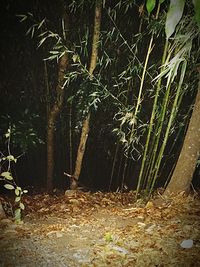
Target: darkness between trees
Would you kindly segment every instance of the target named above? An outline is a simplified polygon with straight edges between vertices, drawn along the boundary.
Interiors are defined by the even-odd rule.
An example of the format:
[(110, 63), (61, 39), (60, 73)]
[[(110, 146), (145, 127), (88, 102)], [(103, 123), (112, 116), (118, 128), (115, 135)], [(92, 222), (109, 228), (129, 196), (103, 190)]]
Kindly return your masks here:
[[(95, 5), (93, 1), (39, 1), (15, 1), (7, 0), (1, 1), (0, 16), (1, 37), (0, 70), (1, 75), (0, 88), (0, 119), (1, 151), (6, 151), (4, 135), (10, 126), (12, 134), (12, 153), (16, 156), (20, 155), (17, 164), (13, 165), (13, 173), (18, 183), (23, 186), (31, 186), (46, 189), (47, 166), (46, 145), (47, 122), (50, 110), (59, 97), (63, 97), (60, 109), (55, 120), (53, 187), (68, 189), (71, 180), (64, 173), (72, 175), (74, 171), (77, 152), (83, 121), (90, 111), (90, 130), (86, 146), (80, 178), (80, 184), (85, 186), (92, 190), (117, 190), (136, 189), (141, 171), (141, 167), (155, 95), (156, 82), (152, 79), (159, 75), (165, 45), (164, 24), (167, 8), (167, 4), (162, 4), (157, 20), (155, 11), (149, 18), (142, 1), (106, 1), (102, 8), (102, 16), (97, 65), (94, 71), (94, 78), (90, 80), (84, 68), (88, 67), (91, 53)], [(173, 121), (153, 188), (166, 185), (172, 174), (181, 149), (197, 91), (198, 79), (198, 73), (197, 68), (199, 52), (199, 45), (197, 37), (193, 43), (178, 103), (177, 113)], [(180, 78), (176, 78), (171, 85), (164, 115), (162, 120), (163, 109), (166, 97), (166, 80), (162, 79), (150, 144), (145, 164), (141, 188), (151, 187), (156, 168), (156, 161), (162, 146)], [(51, 56), (50, 51), (57, 51), (61, 53), (63, 48), (55, 47), (55, 38), (48, 38), (38, 49), (38, 44), (43, 38), (38, 36), (48, 30), (60, 36), (63, 44), (72, 52), (68, 52), (69, 64), (65, 69), (68, 74), (63, 96), (57, 94), (59, 66), (55, 60), (42, 60)], [(67, 10), (69, 25), (66, 36), (66, 41), (63, 37), (62, 20), (63, 10)], [(39, 23), (46, 18), (41, 28), (35, 31), (31, 39), (31, 32), (26, 36), (27, 30), (35, 24)], [(197, 166), (192, 182), (195, 187), (199, 186), (199, 167)], [(141, 80), (149, 47), (150, 52), (142, 87)], [(32, 15), (20, 24), (19, 14), (27, 15), (29, 11)], [(185, 18), (193, 12), (191, 6), (187, 5), (184, 12)], [(154, 162), (152, 159), (157, 144)], [(138, 102), (138, 112), (134, 114)], [(149, 41), (153, 38), (151, 46)], [(141, 88), (141, 98), (139, 98)]]

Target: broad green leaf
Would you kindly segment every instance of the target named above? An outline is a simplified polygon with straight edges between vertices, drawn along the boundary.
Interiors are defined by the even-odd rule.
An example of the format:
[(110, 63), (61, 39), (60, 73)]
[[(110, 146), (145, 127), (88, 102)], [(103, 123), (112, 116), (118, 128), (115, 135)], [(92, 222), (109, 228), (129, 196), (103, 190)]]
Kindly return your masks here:
[(4, 172), (0, 174), (2, 175), (1, 176), (8, 180), (13, 180), (13, 178), (10, 172)]
[(197, 23), (200, 28), (200, 0), (193, 0), (194, 7), (195, 13), (194, 17), (196, 22), (197, 22)]
[(11, 131), (9, 128), (7, 132), (5, 135), (6, 138), (9, 138), (10, 137)]
[(22, 210), (26, 209), (25, 208), (24, 204), (21, 202), (19, 205)]
[(167, 17), (165, 27), (166, 37), (168, 40), (173, 33), (174, 33), (175, 29), (181, 18), (182, 17), (185, 3), (185, 0), (171, 0), (170, 2), (170, 6), (167, 15)]
[(17, 187), (15, 190), (15, 195), (18, 196), (20, 195), (21, 189), (22, 188)]
[(16, 197), (15, 200), (15, 202), (19, 202), (21, 199), (21, 197)]
[(11, 190), (15, 189), (13, 185), (9, 184), (5, 184), (4, 187), (9, 190)]
[(13, 155), (8, 155), (6, 158), (8, 159), (6, 160), (13, 161), (16, 163), (17, 161), (16, 157), (15, 159)]
[(152, 12), (155, 7), (156, 3), (156, 0), (147, 0), (146, 5), (147, 10), (149, 14)]

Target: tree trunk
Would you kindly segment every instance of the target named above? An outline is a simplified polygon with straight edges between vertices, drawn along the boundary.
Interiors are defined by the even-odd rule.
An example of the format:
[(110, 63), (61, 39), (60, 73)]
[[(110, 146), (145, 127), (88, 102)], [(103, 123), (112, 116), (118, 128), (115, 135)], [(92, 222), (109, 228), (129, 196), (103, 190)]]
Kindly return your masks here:
[[(76, 161), (74, 174), (73, 175), (71, 181), (70, 189), (74, 190), (75, 189), (76, 189), (78, 185), (78, 181), (81, 171), (83, 158), (85, 151), (86, 144), (89, 132), (89, 128), (90, 118), (91, 114), (89, 113), (83, 123), (79, 146), (78, 148)], [(97, 59), (98, 53), (98, 46), (100, 33), (101, 15), (102, 4), (102, 0), (96, 0), (95, 12), (94, 23), (94, 28), (92, 46), (91, 58), (90, 59), (89, 73), (92, 79), (93, 72), (96, 66)]]
[[(171, 179), (164, 194), (171, 193), (176, 193), (184, 191), (185, 193), (189, 192), (193, 176), (199, 156), (200, 152), (200, 76), (199, 81), (198, 90), (196, 98), (192, 115), (189, 124), (184, 141), (183, 146), (174, 171)], [(200, 75), (200, 69), (199, 71), (199, 77)]]
[[(55, 126), (56, 120), (61, 110), (64, 98), (64, 94), (65, 90), (64, 90), (63, 86), (65, 79), (65, 74), (69, 64), (68, 59), (68, 55), (65, 53), (60, 59), (58, 65), (58, 82), (56, 88), (56, 99), (52, 107), (50, 108), (49, 113), (47, 125), (47, 190), (48, 192), (52, 192), (53, 188), (53, 176), (55, 159), (54, 158), (54, 152)], [(66, 11), (64, 17), (67, 16)], [(65, 22), (66, 20), (68, 21), (66, 17)]]

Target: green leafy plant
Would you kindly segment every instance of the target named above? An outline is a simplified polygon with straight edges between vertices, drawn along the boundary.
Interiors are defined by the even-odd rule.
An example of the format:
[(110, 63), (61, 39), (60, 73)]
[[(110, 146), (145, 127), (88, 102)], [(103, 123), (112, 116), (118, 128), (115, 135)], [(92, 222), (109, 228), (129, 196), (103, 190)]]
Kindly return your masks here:
[(4, 187), (8, 190), (14, 191), (15, 197), (15, 207), (14, 214), (15, 222), (19, 223), (21, 220), (22, 210), (26, 209), (22, 201), (22, 195), (28, 192), (27, 190), (23, 190), (20, 186), (17, 185), (13, 177), (11, 167), (12, 162), (13, 164), (17, 163), (17, 158), (12, 155), (10, 149), (11, 133), (11, 129), (8, 129), (7, 133), (5, 135), (7, 142), (7, 155), (5, 155), (1, 151), (0, 164), (0, 180), (4, 180)]
[[(192, 0), (188, 1), (184, 0), (170, 0), (170, 5), (167, 14), (166, 22), (165, 23), (165, 28), (166, 38), (169, 39), (175, 31), (176, 27), (180, 21), (183, 15), (184, 9), (186, 2), (192, 2), (194, 7), (194, 19), (200, 28), (200, 4), (199, 0)], [(156, 1), (154, 0), (147, 0), (146, 3), (146, 7), (149, 14), (153, 11), (156, 5)], [(159, 2), (160, 4), (164, 2), (166, 0), (159, 0)]]
[(105, 233), (104, 237), (105, 241), (109, 243), (112, 242), (113, 242), (113, 236), (110, 232), (106, 232), (108, 233)]
[[(2, 129), (4, 133), (7, 129), (8, 125), (12, 128), (12, 135), (11, 146), (15, 148), (19, 148), (22, 153), (26, 153), (28, 150), (36, 147), (41, 144), (44, 144), (44, 142), (40, 136), (38, 128), (39, 128), (39, 124), (41, 119), (40, 120), (39, 115), (32, 112), (27, 107), (26, 109), (14, 114), (8, 114), (0, 116), (0, 118), (2, 122)], [(13, 118), (15, 114), (16, 118)]]

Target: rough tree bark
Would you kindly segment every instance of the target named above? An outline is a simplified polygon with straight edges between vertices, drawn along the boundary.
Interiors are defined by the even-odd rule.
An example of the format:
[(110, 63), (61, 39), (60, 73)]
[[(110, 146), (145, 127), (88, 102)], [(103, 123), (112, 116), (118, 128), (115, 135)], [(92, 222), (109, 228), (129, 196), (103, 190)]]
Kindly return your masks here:
[[(79, 146), (78, 148), (74, 174), (72, 176), (70, 188), (71, 189), (73, 190), (77, 188), (78, 184), (78, 180), (81, 172), (83, 158), (85, 151), (86, 144), (89, 132), (89, 127), (91, 114), (89, 113), (83, 123)], [(92, 49), (89, 68), (89, 74), (92, 79), (93, 72), (96, 66), (97, 59), (98, 53), (98, 46), (100, 34), (101, 16), (102, 4), (102, 0), (96, 0), (95, 12), (94, 23), (94, 27), (92, 45)]]
[[(63, 86), (65, 79), (65, 74), (69, 64), (67, 52), (59, 59), (58, 66), (58, 80), (56, 88), (56, 97), (55, 101), (49, 111), (49, 113), (47, 125), (47, 190), (48, 192), (52, 192), (53, 188), (53, 182), (54, 162), (55, 162), (54, 155), (54, 149), (55, 129), (55, 125), (57, 117), (59, 114), (61, 110), (64, 98), (64, 94), (65, 90), (64, 90)], [(63, 16), (67, 29), (68, 27), (68, 19), (66, 11), (65, 12)]]
[(192, 181), (193, 176), (200, 153), (200, 67), (199, 70), (199, 82), (198, 89), (192, 114), (186, 134), (181, 152), (178, 159), (176, 166), (171, 179), (165, 191), (165, 194), (173, 193), (184, 192), (188, 193), (190, 189), (190, 185)]

